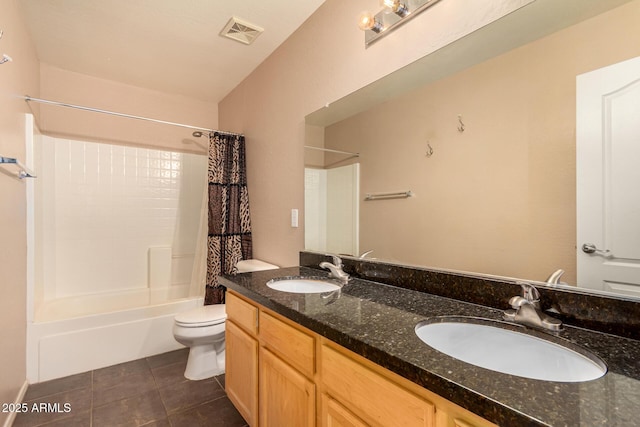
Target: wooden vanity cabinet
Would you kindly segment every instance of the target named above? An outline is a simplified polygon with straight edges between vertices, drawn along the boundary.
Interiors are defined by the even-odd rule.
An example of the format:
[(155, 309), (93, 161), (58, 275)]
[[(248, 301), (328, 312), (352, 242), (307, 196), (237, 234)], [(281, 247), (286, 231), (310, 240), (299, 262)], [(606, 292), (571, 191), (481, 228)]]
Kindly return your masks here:
[(258, 308), (227, 291), (226, 298), (227, 319), (225, 325), (225, 389), (228, 397), (250, 426), (257, 426), (258, 406), (258, 342), (256, 337), (258, 321)]
[(236, 294), (232, 291), (227, 291), (227, 339), (225, 387), (229, 397), (251, 427), (300, 427), (311, 426), (334, 427), (363, 427), (367, 426), (388, 427), (497, 427), (486, 420), (452, 403), (313, 332)]
[(301, 330), (232, 292), (228, 291), (226, 297), (227, 320), (226, 325), (226, 365), (225, 388), (230, 399), (251, 427), (311, 427), (316, 425), (316, 396), (314, 379), (315, 369), (315, 336), (308, 331)]

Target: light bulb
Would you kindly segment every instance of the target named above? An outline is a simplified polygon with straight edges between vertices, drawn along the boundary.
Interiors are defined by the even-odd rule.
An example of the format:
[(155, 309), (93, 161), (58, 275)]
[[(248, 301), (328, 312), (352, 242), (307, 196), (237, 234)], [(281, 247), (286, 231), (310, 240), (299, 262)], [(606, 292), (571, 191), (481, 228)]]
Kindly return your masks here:
[(382, 27), (381, 23), (377, 21), (372, 13), (365, 11), (359, 17), (358, 23), (358, 27), (362, 30), (371, 30), (377, 33), (382, 32)]
[(401, 17), (405, 17), (409, 14), (409, 10), (406, 5), (401, 2), (401, 0), (380, 0), (380, 5), (389, 9)]

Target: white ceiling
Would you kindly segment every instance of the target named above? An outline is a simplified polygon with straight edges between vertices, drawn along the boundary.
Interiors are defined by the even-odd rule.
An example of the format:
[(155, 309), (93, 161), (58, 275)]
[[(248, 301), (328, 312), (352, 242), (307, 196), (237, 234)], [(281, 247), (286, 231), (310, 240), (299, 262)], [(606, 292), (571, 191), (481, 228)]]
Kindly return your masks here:
[[(281, 44), (322, 4), (324, 0), (48, 0), (22, 0), (20, 3), (40, 61), (59, 68), (159, 91), (177, 94), (217, 103), (248, 75)], [(261, 27), (265, 30), (250, 46), (218, 35), (232, 16)]]

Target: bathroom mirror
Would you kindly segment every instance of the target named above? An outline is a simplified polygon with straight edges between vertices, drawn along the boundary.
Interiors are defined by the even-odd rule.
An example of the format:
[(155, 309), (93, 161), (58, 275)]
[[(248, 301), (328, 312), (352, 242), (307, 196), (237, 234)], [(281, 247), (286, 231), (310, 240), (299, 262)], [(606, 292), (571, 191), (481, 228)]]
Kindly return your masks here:
[[(606, 2), (576, 2), (558, 14), (540, 9), (553, 2), (535, 2), (450, 45), (306, 117), (306, 145), (360, 154), (358, 158), (327, 152), (320, 157), (315, 149), (305, 160), (305, 167), (335, 167), (357, 162), (360, 170), (359, 253), (372, 250), (369, 258), (411, 265), (543, 282), (558, 269), (566, 270), (559, 284), (633, 297), (640, 297), (640, 288), (603, 288), (586, 280), (578, 281), (577, 257), (583, 255), (576, 234), (578, 220), (577, 191), (590, 192), (577, 186), (576, 168), (576, 77), (640, 55), (637, 37), (639, 0)], [(364, 201), (366, 195), (411, 191), (412, 197)], [(537, 23), (553, 21), (545, 30)], [(306, 247), (312, 251), (326, 250), (320, 247)]]

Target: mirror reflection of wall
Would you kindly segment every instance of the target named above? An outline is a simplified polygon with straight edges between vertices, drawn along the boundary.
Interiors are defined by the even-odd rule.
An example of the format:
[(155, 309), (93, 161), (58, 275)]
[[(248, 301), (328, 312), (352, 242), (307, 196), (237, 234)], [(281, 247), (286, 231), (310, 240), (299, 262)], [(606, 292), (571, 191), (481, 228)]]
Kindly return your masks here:
[[(375, 258), (410, 264), (543, 281), (555, 270), (564, 268), (563, 282), (576, 285), (576, 77), (580, 74), (640, 55), (637, 32), (640, 26), (639, 1), (634, 1), (420, 88), (324, 128), (324, 147), (361, 153), (361, 194), (409, 188), (416, 196), (405, 200), (390, 200), (373, 204), (360, 203), (360, 248), (375, 250)], [(460, 114), (465, 125), (464, 132), (458, 131)], [(431, 157), (425, 155), (429, 145), (434, 149)]]

